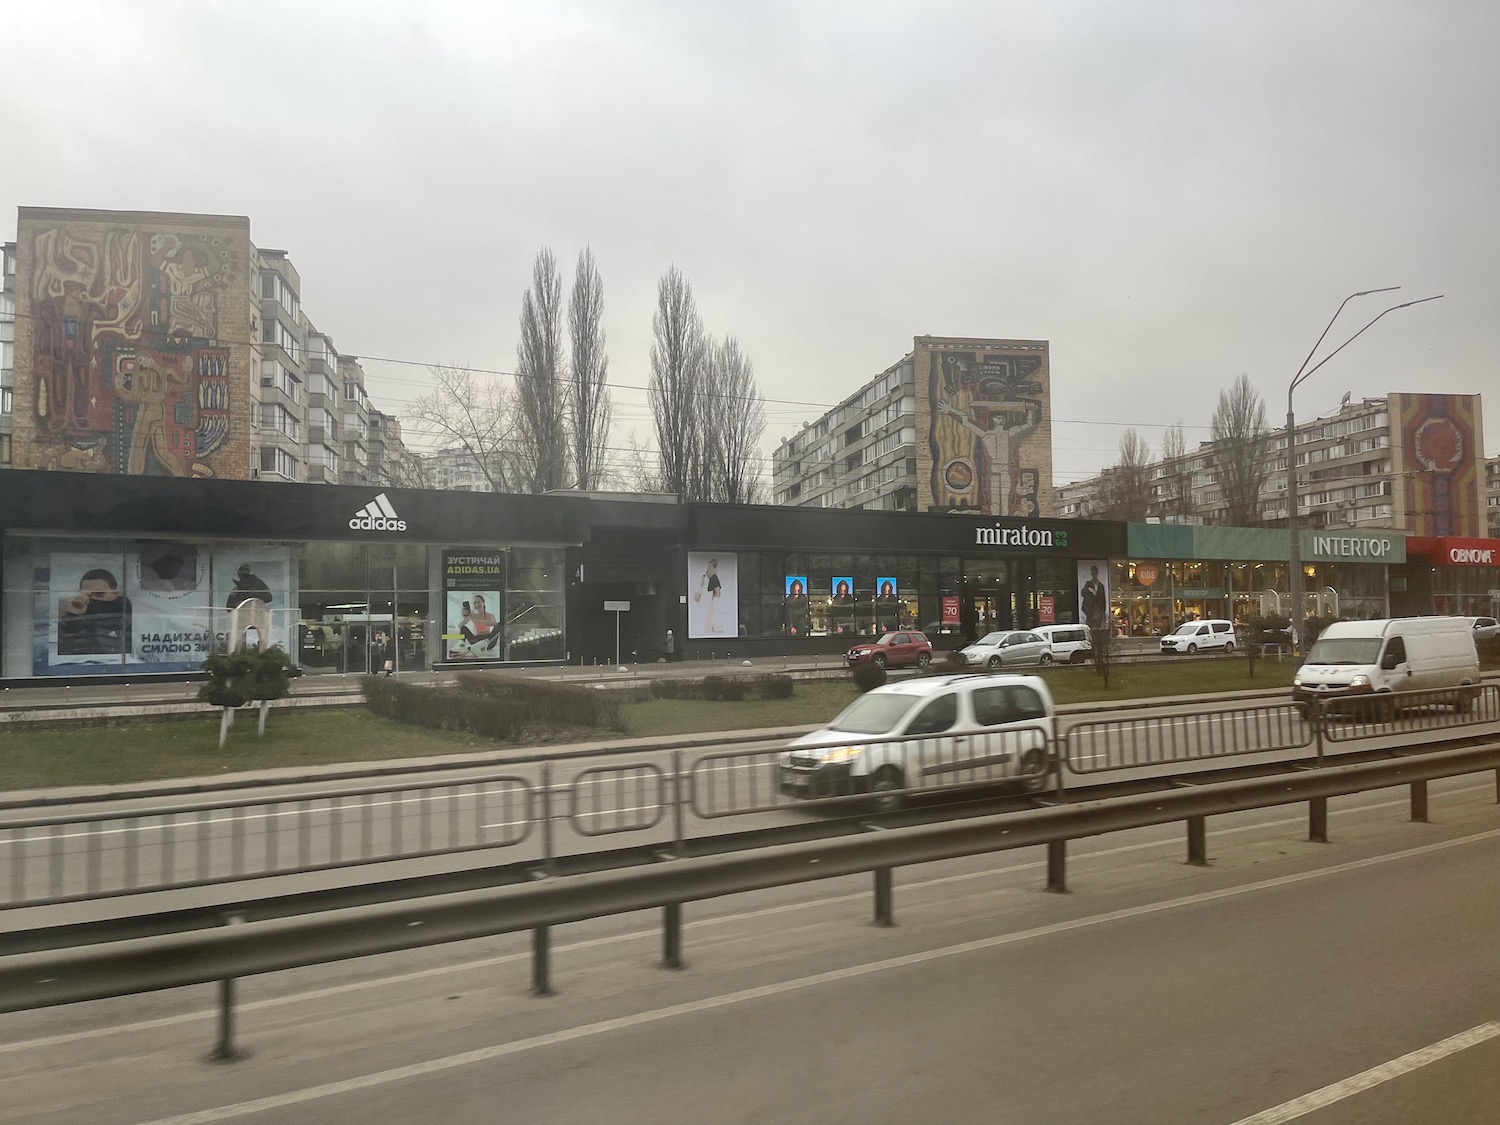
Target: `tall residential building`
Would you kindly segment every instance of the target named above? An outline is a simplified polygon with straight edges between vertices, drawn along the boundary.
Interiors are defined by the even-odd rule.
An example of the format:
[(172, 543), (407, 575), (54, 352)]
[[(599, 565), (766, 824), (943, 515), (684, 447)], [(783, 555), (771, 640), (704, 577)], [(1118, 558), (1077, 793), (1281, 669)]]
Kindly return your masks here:
[(817, 421), (808, 424), (773, 452), (773, 494), (776, 504), (1037, 517), (1052, 515), (1050, 371), (1047, 341), (915, 337), (912, 351)]
[[(351, 440), (345, 400), (345, 361), (301, 309), (301, 278), (285, 251), (257, 247), (251, 242), (247, 217), (44, 208), (20, 208), (16, 243), (7, 248), (6, 265), (14, 274), (14, 361), (7, 373), (14, 388), (10, 465), (28, 468), (119, 474), (331, 482), (349, 479), (350, 447), (367, 446), (368, 406), (361, 372), (356, 373), (358, 440)], [(358, 447), (355, 479), (363, 479), (368, 455)]]
[(2, 243), (0, 247), (0, 468), (10, 468), (12, 456), (13, 373), (14, 359), (16, 243)]
[(1488, 533), (1488, 537), (1500, 537), (1500, 455), (1488, 459), (1485, 464), (1485, 495)]
[(425, 487), (450, 491), (493, 492), (489, 479), (482, 470), (474, 454), (467, 449), (455, 446), (420, 455), (421, 469), (426, 483)]
[[(1427, 536), (1477, 536), (1485, 534), (1481, 408), (1479, 395), (1394, 394), (1342, 404), (1336, 413), (1297, 424), (1298, 521), (1311, 528), (1367, 527), (1400, 529)], [(1053, 488), (1057, 515), (1067, 518), (1125, 518), (1189, 524), (1231, 524), (1233, 482), (1226, 451), (1210, 441), (1179, 458), (1159, 460), (1145, 467), (1143, 495), (1119, 496), (1121, 478), (1111, 469), (1089, 479)], [(1275, 430), (1266, 437), (1259, 457), (1258, 524), (1283, 526), (1287, 519), (1287, 444), (1285, 430)]]

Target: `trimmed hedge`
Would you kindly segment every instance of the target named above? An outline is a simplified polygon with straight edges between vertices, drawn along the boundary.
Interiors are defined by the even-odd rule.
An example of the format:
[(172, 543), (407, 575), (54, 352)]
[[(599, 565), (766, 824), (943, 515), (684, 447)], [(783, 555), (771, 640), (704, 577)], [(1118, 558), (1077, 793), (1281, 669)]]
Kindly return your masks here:
[(613, 692), (486, 673), (462, 673), (451, 682), (430, 687), (381, 676), (364, 676), (361, 687), (370, 710), (390, 719), (434, 729), (461, 731), (504, 741), (518, 741), (530, 732), (581, 726), (621, 728), (620, 701)]
[(855, 665), (851, 671), (851, 678), (858, 689), (863, 693), (884, 685), (887, 681), (887, 669), (882, 665), (871, 662)]
[(776, 672), (747, 675), (710, 674), (700, 679), (654, 679), (650, 685), (653, 698), (672, 700), (737, 701), (749, 698), (768, 699), (784, 699), (793, 697), (795, 687), (793, 678)]

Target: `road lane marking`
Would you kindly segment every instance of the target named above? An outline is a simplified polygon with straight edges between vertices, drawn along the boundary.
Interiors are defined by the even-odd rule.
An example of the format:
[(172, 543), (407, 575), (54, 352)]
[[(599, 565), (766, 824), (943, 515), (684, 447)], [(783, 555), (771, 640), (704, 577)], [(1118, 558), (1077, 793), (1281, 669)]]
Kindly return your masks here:
[[(242, 1003), (237, 1010), (254, 1011), (317, 1000), (371, 988), (391, 986), (460, 972), (473, 971), (529, 960), (530, 952), (520, 952), (404, 972)], [(0, 1055), (31, 1049), (40, 1049), (112, 1035), (123, 1034), (215, 1018), (216, 1010), (176, 1014), (112, 1027), (90, 1029), (42, 1038), (0, 1044)], [(761, 919), (807, 909), (867, 900), (870, 892), (862, 891), (687, 921), (684, 927), (690, 932), (707, 927)], [(918, 890), (1043, 869), (1044, 861), (1030, 861), (900, 884), (903, 890)], [(661, 932), (655, 928), (556, 945), (555, 952), (579, 951), (640, 940), (658, 940)], [(1135, 843), (1069, 856), (1073, 863), (1181, 844), (1179, 836)], [(1297, 816), (1220, 829), (1214, 835), (1228, 835), (1303, 824), (1306, 818)], [(1404, 798), (1330, 811), (1331, 817), (1408, 806)], [(1477, 784), (1444, 791), (1448, 797), (1490, 790), (1490, 784)]]
[(1491, 1022), (1478, 1026), (1302, 1096), (1242, 1119), (1233, 1125), (1281, 1125), (1464, 1050), (1500, 1036), (1500, 1022)]
[(1213, 890), (856, 965), (636, 1013), (338, 1081), (152, 1121), (143, 1125), (206, 1125), (422, 1077), (527, 1052), (733, 1006), (1028, 941), (1233, 898), (1436, 853), (1469, 844), (1500, 839), (1500, 828), (1472, 835), (1234, 887)]

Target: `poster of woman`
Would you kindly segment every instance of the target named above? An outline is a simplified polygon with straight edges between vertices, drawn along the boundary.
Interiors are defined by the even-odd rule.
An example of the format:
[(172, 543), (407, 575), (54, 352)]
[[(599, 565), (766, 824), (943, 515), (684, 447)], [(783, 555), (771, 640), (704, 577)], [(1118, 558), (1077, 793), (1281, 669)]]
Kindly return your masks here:
[(688, 607), (688, 635), (690, 639), (710, 639), (739, 636), (737, 574), (737, 558), (734, 554), (698, 552), (688, 554), (688, 587), (691, 592)]
[(504, 632), (497, 617), (497, 610), (502, 604), (500, 591), (450, 591), (446, 594), (448, 631), (446, 637), (447, 659), (452, 660), (502, 659), (504, 655), (501, 645)]
[(806, 636), (810, 626), (810, 608), (806, 575), (785, 575), (784, 628), (789, 635)]
[(854, 594), (854, 580), (852, 576), (834, 576), (831, 580), (830, 620), (833, 632), (837, 634), (852, 634), (856, 632), (856, 606)]
[(876, 578), (876, 595), (875, 606), (878, 630), (882, 632), (895, 630), (900, 627), (900, 604), (897, 597), (898, 583), (896, 577), (886, 576)]

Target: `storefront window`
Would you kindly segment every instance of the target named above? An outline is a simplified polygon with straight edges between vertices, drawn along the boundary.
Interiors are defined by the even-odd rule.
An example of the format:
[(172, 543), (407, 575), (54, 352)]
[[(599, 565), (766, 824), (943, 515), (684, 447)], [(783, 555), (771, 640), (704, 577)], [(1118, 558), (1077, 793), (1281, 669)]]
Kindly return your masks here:
[(562, 659), (566, 656), (565, 625), (565, 579), (562, 550), (553, 548), (515, 548), (510, 551), (509, 583), (505, 601), (505, 637), (506, 659), (517, 661)]
[(1488, 566), (1455, 566), (1437, 566), (1432, 574), (1433, 586), (1434, 612), (1440, 615), (1500, 616), (1500, 567)]
[(235, 609), (253, 598), (265, 606), (270, 618), (270, 643), (294, 652), (296, 609), (294, 549), (285, 544), (6, 537), (4, 635), (4, 674), (44, 676), (197, 671), (213, 649), (227, 647)]

